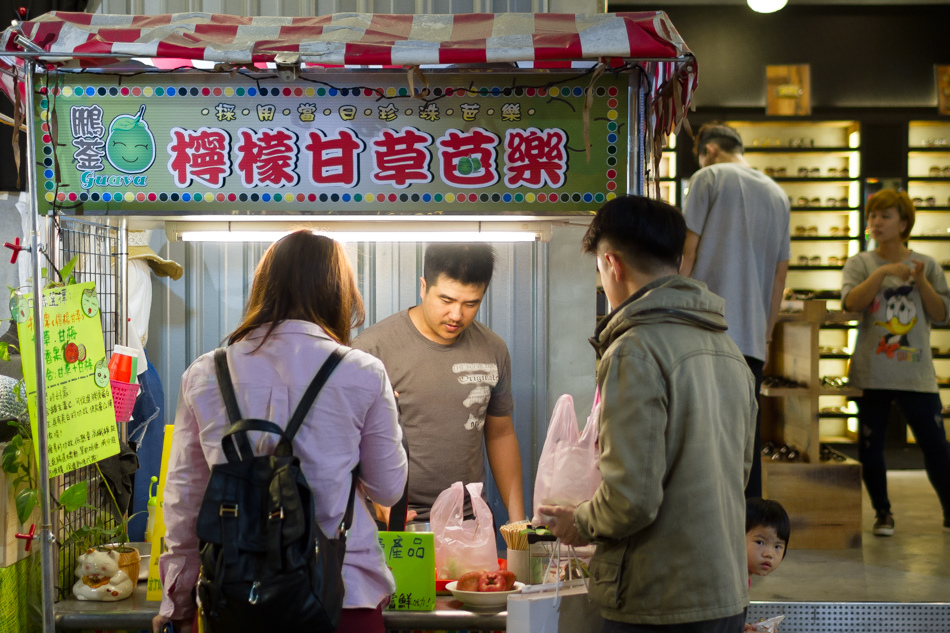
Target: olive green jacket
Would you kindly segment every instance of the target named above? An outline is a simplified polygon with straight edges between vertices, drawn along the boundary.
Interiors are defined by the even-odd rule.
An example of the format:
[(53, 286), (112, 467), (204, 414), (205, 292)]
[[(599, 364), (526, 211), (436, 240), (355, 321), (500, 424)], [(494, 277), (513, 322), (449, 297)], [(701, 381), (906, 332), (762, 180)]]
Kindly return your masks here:
[(748, 604), (744, 489), (751, 467), (757, 401), (753, 377), (740, 351), (726, 333), (723, 299), (707, 290), (705, 284), (680, 276), (671, 276), (654, 281), (624, 302), (603, 320), (591, 340), (599, 358), (597, 381), (602, 403), (599, 432), (600, 469), (604, 480), (592, 499), (576, 507), (575, 524), (582, 537), (598, 545), (591, 566), (590, 593), (607, 619), (638, 624), (679, 624), (739, 615)]

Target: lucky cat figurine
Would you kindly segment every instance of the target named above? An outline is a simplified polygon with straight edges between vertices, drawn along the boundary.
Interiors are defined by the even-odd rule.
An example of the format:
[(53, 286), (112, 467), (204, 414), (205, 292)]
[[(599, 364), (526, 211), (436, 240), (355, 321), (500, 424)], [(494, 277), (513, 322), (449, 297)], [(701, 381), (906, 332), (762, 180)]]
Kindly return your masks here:
[(106, 551), (91, 549), (78, 558), (78, 565), (75, 573), (79, 580), (73, 585), (73, 593), (80, 600), (103, 601), (116, 601), (124, 599), (131, 595), (133, 588), (133, 584), (126, 572), (119, 569), (118, 565), (119, 553), (112, 550)]

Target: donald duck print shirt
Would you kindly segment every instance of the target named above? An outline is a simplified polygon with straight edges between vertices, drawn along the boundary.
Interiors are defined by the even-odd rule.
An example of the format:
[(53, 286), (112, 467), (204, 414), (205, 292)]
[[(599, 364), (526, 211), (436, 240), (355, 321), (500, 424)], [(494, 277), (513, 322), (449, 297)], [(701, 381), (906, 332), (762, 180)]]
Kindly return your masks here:
[[(912, 277), (905, 281), (895, 276), (887, 276), (874, 300), (862, 313), (857, 338), (850, 365), (849, 380), (851, 386), (863, 389), (886, 389), (922, 392), (937, 392), (937, 383), (930, 343), (931, 322), (924, 310), (919, 290)], [(861, 253), (847, 260), (843, 272), (842, 303), (853, 288), (867, 279), (875, 270), (889, 263), (872, 251)], [(950, 315), (950, 293), (944, 272), (932, 258), (912, 251), (904, 263), (913, 269), (916, 261), (923, 261), (925, 275), (942, 299), (946, 310)]]

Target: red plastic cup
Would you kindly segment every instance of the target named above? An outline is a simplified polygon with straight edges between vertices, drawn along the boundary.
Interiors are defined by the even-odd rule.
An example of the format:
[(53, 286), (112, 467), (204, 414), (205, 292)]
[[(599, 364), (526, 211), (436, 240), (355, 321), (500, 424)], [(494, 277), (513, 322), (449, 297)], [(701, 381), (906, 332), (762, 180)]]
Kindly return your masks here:
[(137, 366), (137, 352), (135, 349), (120, 345), (116, 345), (110, 358), (108, 365), (111, 380), (126, 383), (137, 383), (137, 378), (136, 372)]

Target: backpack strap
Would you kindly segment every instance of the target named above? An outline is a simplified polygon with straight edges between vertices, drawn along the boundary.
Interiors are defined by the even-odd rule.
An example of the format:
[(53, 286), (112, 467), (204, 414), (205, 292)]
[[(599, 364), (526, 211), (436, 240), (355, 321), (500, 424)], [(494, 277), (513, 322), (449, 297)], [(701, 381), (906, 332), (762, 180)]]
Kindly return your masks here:
[(343, 518), (337, 532), (336, 538), (341, 540), (345, 544), (348, 533), (352, 523), (354, 509), (355, 491), (359, 466), (357, 466), (351, 473), (351, 483), (347, 505)]
[[(229, 421), (232, 425), (242, 419), (242, 417), (235, 393), (227, 359), (226, 348), (222, 347), (214, 350), (214, 357), (216, 378), (223, 398)], [(241, 455), (242, 460), (254, 458), (254, 454), (246, 433), (240, 433), (233, 436)], [(226, 447), (225, 451), (230, 462), (234, 460)]]
[(291, 449), (290, 445), (309, 412), (315, 400), (332, 373), (350, 349), (339, 346), (334, 349), (315, 375), (298, 404), (284, 431), (284, 436), (278, 444), (275, 454), (281, 454), (284, 450)]

